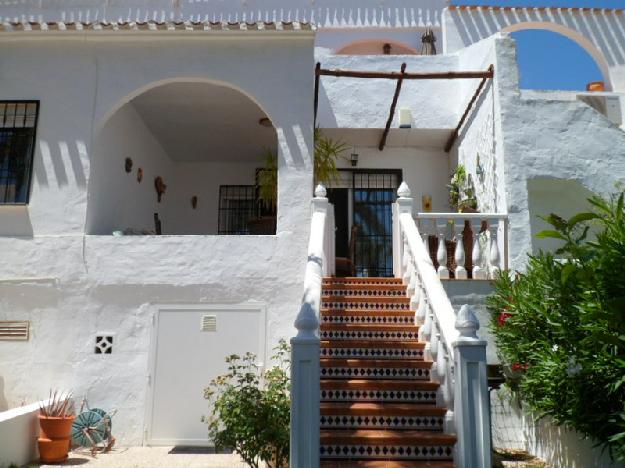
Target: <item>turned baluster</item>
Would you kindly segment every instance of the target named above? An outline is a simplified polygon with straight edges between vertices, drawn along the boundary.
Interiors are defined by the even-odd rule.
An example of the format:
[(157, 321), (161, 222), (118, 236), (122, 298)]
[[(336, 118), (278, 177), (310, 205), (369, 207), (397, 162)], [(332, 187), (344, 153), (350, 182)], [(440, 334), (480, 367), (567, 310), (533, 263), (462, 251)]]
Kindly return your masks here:
[(486, 273), (480, 264), (482, 259), (482, 255), (480, 243), (480, 238), (481, 220), (477, 219), (472, 222), (473, 238), (472, 258), (473, 268), (473, 279), (486, 279)]
[[(425, 296), (425, 291), (421, 288), (420, 294), (420, 298), (418, 306), (415, 317), (417, 325), (422, 326), (425, 322), (428, 309), (428, 299), (426, 295)], [(418, 332), (421, 333), (421, 330)]]
[(449, 271), (447, 267), (447, 259), (448, 255), (445, 240), (445, 232), (438, 234), (437, 262), (438, 260), (439, 266), (437, 271), (440, 279), (449, 279)]
[(464, 224), (462, 221), (457, 221), (459, 222), (454, 223), (454, 227), (455, 239), (456, 243), (455, 252), (454, 256), (456, 265), (455, 274), (455, 279), (467, 279), (467, 272), (465, 266), (465, 259), (464, 240), (463, 236)]
[(494, 220), (490, 223), (489, 227), (490, 237), (490, 245), (489, 258), (490, 270), (491, 278), (495, 278), (498, 274), (500, 270), (500, 254), (497, 235), (498, 231), (498, 222)]

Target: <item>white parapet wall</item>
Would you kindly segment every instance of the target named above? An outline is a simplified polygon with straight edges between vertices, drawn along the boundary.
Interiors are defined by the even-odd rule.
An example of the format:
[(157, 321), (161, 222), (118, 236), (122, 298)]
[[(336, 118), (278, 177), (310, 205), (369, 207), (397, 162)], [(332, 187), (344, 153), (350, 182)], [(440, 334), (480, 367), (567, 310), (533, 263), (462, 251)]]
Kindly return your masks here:
[(38, 455), (36, 440), (39, 434), (39, 430), (38, 415), (40, 406), (44, 406), (48, 400), (44, 400), (34, 403), (5, 411), (0, 413), (0, 466), (2, 467), (14, 464), (20, 466), (28, 463), (37, 459)]

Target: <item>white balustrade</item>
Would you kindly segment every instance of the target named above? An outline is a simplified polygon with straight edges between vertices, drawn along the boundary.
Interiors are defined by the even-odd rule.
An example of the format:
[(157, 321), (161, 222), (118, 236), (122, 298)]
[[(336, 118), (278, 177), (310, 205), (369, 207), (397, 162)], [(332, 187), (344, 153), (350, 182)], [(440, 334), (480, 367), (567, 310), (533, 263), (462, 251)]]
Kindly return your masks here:
[[(472, 279), (494, 279), (500, 271), (508, 269), (507, 245), (508, 241), (508, 218), (507, 214), (485, 213), (418, 213), (416, 217), (421, 235), (424, 239), (424, 243), (428, 252), (428, 231), (435, 225), (435, 232), (438, 238), (438, 249), (436, 255), (436, 260), (441, 266), (441, 259), (448, 254), (444, 241), (445, 237), (437, 230), (436, 226), (453, 225), (452, 237), (456, 244), (453, 254), (456, 266), (454, 272), (454, 279), (468, 279), (468, 273), (465, 267), (466, 256), (471, 255), (473, 267), (471, 274)], [(473, 235), (471, 251), (465, 252), (464, 238), (463, 234), (465, 225), (465, 221), (469, 221)], [(439, 278), (447, 280), (449, 273), (446, 267), (443, 271), (439, 265)], [(486, 223), (487, 229), (481, 233), (482, 223)]]
[(334, 274), (334, 223), (333, 208), (326, 197), (326, 188), (319, 184), (315, 190), (315, 196), (312, 201), (312, 210), (311, 229), (308, 247), (308, 257), (304, 280), (304, 294), (301, 307), (295, 322), (297, 335), (291, 339), (291, 443), (290, 464), (292, 468), (319, 468), (320, 400), (320, 366), (319, 362), (320, 348), (320, 340), (318, 334), (322, 284), (323, 276)]
[[(485, 468), (491, 466), (489, 430), (490, 426), (486, 371), (486, 342), (479, 340), (475, 334), (479, 324), (468, 307), (464, 305), (458, 319), (443, 287), (439, 273), (435, 268), (427, 246), (422, 239), (412, 214), (413, 201), (408, 186), (402, 182), (397, 201), (393, 208), (393, 231), (394, 245), (401, 247), (401, 261), (396, 263), (395, 277), (404, 279), (415, 315), (415, 323), (420, 324), (419, 339), (426, 342), (425, 358), (433, 361), (431, 377), (440, 384), (437, 395), (437, 405), (447, 408), (444, 425), (445, 432), (457, 435), (458, 440), (455, 461), (456, 466), (463, 468)], [(465, 219), (445, 214), (428, 214), (434, 225), (441, 219), (447, 224), (449, 220), (453, 221), (456, 240), (462, 245), (462, 230), (456, 223)], [(439, 234), (438, 262), (444, 264), (440, 247), (445, 240), (445, 234)], [(464, 263), (464, 251), (462, 247), (454, 252), (457, 263)], [(488, 259), (497, 259), (498, 251), (494, 252), (491, 247)], [(489, 215), (500, 219), (501, 215)]]

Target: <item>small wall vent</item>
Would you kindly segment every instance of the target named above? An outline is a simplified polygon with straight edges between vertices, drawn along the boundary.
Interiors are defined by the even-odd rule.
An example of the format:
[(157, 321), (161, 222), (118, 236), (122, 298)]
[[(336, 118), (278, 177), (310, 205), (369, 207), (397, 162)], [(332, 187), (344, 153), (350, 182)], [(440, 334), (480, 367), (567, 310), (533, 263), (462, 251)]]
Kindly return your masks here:
[(29, 341), (29, 321), (0, 321), (0, 341)]
[(113, 344), (113, 336), (107, 335), (97, 335), (95, 343), (95, 348), (94, 350), (95, 354), (112, 354)]
[(204, 315), (203, 317), (202, 315), (201, 331), (204, 332), (216, 332), (217, 330), (217, 317), (214, 315)]

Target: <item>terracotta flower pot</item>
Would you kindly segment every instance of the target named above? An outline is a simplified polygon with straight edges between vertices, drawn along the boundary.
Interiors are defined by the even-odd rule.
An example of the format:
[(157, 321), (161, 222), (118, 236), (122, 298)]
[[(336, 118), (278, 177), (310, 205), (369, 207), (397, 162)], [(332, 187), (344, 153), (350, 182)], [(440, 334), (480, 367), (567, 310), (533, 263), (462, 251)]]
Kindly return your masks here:
[(38, 443), (41, 462), (58, 462), (66, 459), (70, 448), (71, 438), (71, 429), (75, 418), (74, 416), (62, 417), (48, 417), (39, 415), (40, 429), (41, 429)]

